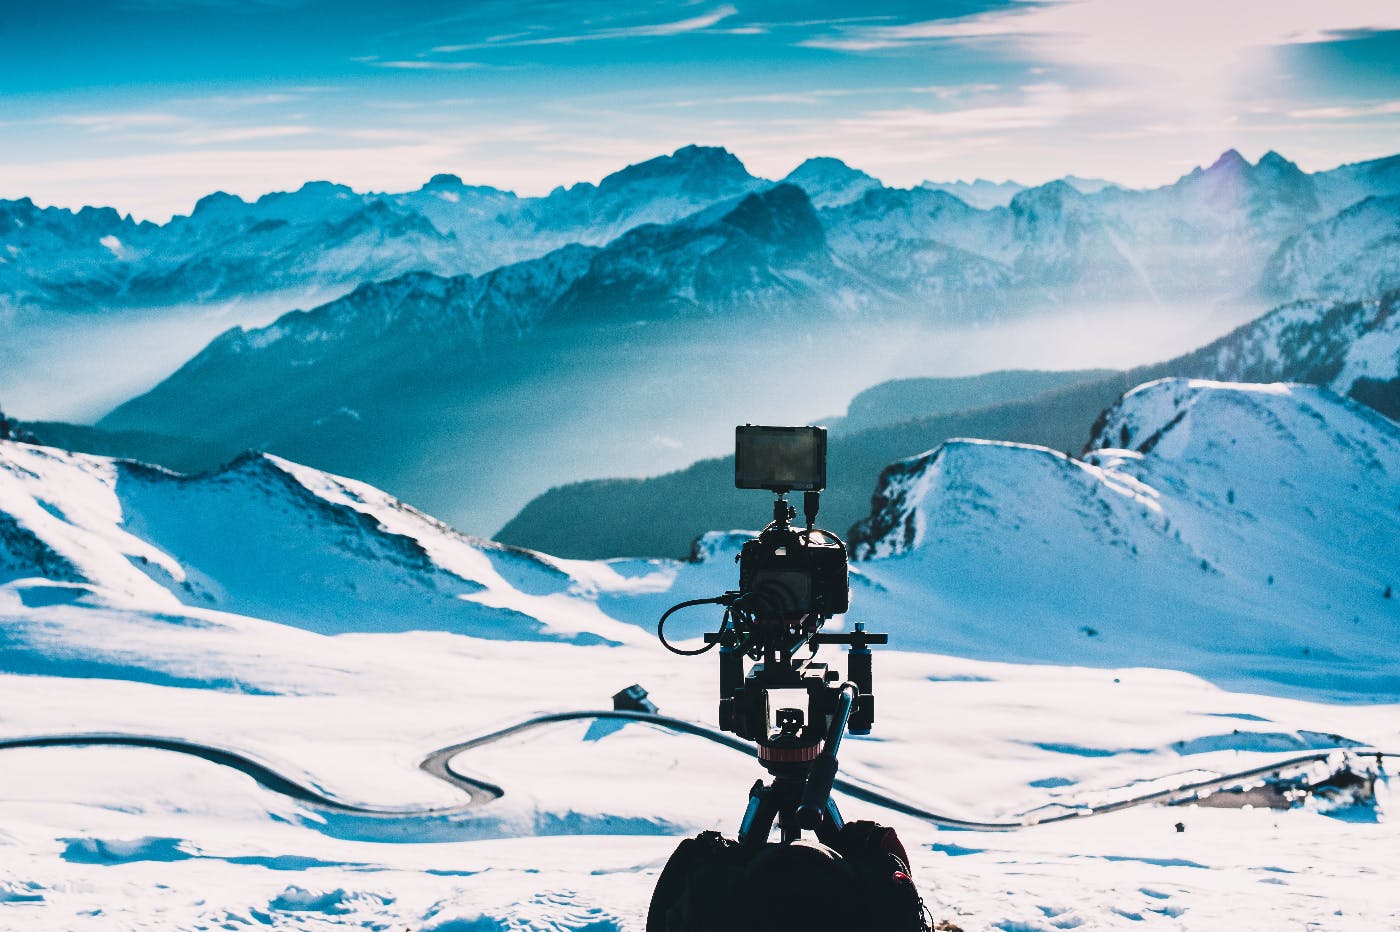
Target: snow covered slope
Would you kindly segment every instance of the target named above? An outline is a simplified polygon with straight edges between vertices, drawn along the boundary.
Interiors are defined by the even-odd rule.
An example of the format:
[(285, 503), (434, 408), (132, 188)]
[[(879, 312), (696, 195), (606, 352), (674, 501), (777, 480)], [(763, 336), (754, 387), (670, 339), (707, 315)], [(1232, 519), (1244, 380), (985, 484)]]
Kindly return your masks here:
[[(1281, 688), (1400, 696), (1400, 598), (1400, 432), (1395, 423), (1321, 389), (1294, 385), (1249, 385), (1165, 379), (1131, 391), (1105, 419), (1090, 453), (1080, 460), (1043, 448), (970, 440), (953, 442), (885, 470), (870, 517), (853, 532), (853, 547), (873, 588), (875, 622), (899, 629), (899, 643), (966, 655), (1043, 662), (1172, 666), (1225, 683), (1269, 681)], [(921, 605), (916, 621), (896, 614), (911, 603)]]
[[(585, 621), (568, 590), (579, 582), (547, 558), (464, 536), (371, 487), (262, 454), (247, 454), (214, 473), (188, 478), (144, 465), (4, 441), (0, 446), (0, 583), (16, 582), (24, 593), (49, 587), (32, 577), (68, 584), (60, 599), (70, 601), (89, 593), (101, 604), (178, 611), (181, 606), (235, 613), (319, 632), (432, 630), (457, 632), (479, 638), (597, 643), (637, 639), (634, 631), (595, 612)], [(9, 647), (16, 649), (16, 631), (10, 630)]]
[(1400, 291), (1394, 290), (1364, 300), (1342, 301), (1313, 299), (1287, 304), (1197, 350), (1155, 368), (1162, 374), (1199, 376), (1226, 381), (1259, 382), (1288, 381), (1318, 385), (1360, 401), (1394, 419), (1400, 415)]
[(1326, 220), (1310, 225), (1281, 244), (1264, 271), (1264, 287), (1276, 295), (1314, 295), (1356, 299), (1400, 286), (1400, 194), (1384, 197), (1368, 197)]

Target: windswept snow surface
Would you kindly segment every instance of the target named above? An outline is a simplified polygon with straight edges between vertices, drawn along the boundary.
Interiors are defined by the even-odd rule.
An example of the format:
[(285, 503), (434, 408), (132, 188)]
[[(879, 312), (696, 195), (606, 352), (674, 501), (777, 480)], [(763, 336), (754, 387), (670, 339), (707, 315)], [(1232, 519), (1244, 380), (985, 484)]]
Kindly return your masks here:
[[(562, 722), (460, 753), (449, 769), (503, 786), (503, 798), (458, 812), (465, 794), (417, 768), (427, 753), (545, 712), (608, 707), (612, 692), (640, 681), (668, 715), (714, 722), (714, 660), (667, 655), (647, 632), (664, 606), (732, 588), (739, 534), (712, 534), (697, 561), (568, 562), (464, 537), (370, 487), (266, 456), (248, 456), (209, 476), (187, 478), (127, 463), (5, 442), (0, 453), (0, 739), (86, 732), (167, 736), (234, 750), (342, 801), (407, 810), (396, 817), (335, 812), (279, 796), (234, 770), (172, 751), (100, 746), (0, 750), (0, 929), (204, 929), (641, 930), (655, 875), (680, 837), (706, 827), (734, 831), (758, 767), (746, 756), (644, 723)], [(1001, 821), (1065, 811), (1323, 748), (1400, 746), (1400, 598), (1386, 594), (1400, 566), (1400, 427), (1320, 389), (1166, 381), (1131, 392), (1103, 422), (1097, 451), (1078, 461), (1041, 448), (959, 441), (886, 471), (876, 512), (857, 540), (852, 619), (893, 634), (876, 661), (876, 731), (842, 744), (843, 774), (952, 817)], [(1147, 807), (1008, 833), (943, 830), (842, 797), (843, 813), (896, 824), (931, 912), (965, 930), (1144, 929), (1400, 929), (1400, 839), (1382, 779), (1376, 805), (1263, 810)], [(677, 616), (673, 637), (693, 635), (719, 618), (702, 607)]]

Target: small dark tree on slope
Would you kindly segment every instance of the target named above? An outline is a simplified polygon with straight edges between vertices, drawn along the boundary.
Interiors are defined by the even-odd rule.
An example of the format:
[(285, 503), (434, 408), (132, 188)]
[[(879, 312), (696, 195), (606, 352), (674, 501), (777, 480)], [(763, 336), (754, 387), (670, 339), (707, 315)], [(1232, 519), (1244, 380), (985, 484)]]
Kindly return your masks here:
[(0, 408), (0, 440), (13, 440), (26, 443), (36, 443), (37, 439), (32, 433), (24, 429), (18, 421), (8, 418)]

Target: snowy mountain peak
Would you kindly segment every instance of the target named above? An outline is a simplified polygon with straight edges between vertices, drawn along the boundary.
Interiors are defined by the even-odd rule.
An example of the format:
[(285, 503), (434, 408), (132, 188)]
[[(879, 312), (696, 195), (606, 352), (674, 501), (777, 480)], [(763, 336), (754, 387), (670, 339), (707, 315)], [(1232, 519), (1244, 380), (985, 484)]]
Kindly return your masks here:
[(802, 187), (818, 208), (839, 206), (854, 201), (871, 189), (881, 187), (880, 182), (865, 172), (852, 168), (840, 160), (832, 157), (817, 157), (807, 159), (785, 177), (782, 181)]
[(0, 200), (0, 213), (11, 214), (23, 214), (33, 212), (36, 208), (32, 198), (26, 196), (17, 199), (9, 200)]
[(821, 223), (806, 193), (799, 187), (789, 184), (780, 184), (764, 191), (746, 195), (723, 219), (724, 223), (741, 230), (757, 239), (785, 246), (796, 251), (803, 252), (819, 247), (825, 240)]
[(1019, 273), (1045, 281), (1055, 281), (1087, 295), (1123, 295), (1125, 279), (1130, 282), (1139, 275), (1130, 258), (1124, 254), (1122, 243), (1087, 197), (1065, 181), (1059, 180), (1018, 193), (1012, 200), (1010, 208), (1017, 237), (1024, 245), (1015, 263)]
[[(1165, 515), (1190, 513), (1200, 549), (1222, 555), (1226, 538), (1247, 534), (1269, 515), (1286, 524), (1324, 501), (1341, 512), (1350, 509), (1380, 525), (1357, 531), (1354, 522), (1331, 523), (1312, 532), (1318, 545), (1350, 546), (1344, 541), (1374, 538), (1376, 558), (1384, 558), (1386, 536), (1400, 533), (1394, 502), (1378, 502), (1369, 490), (1400, 488), (1400, 426), (1364, 407), (1314, 387), (1164, 379), (1133, 389), (1101, 418), (1084, 461), (1042, 448), (982, 441), (951, 441), (932, 451), (890, 466), (880, 478), (871, 517), (851, 531), (854, 550), (862, 558), (889, 556), (1028, 527), (1050, 528), (1066, 547), (1065, 530), (1075, 526), (1100, 544), (1127, 536), (1143, 547), (1140, 526), (1155, 535), (1166, 532)], [(1253, 551), (1273, 549), (1265, 540), (1250, 540)]]
[(1314, 181), (1297, 164), (1271, 150), (1262, 157), (1254, 167), (1253, 174), (1256, 184), (1272, 189), (1276, 197), (1289, 201), (1294, 201), (1307, 206), (1310, 211), (1317, 208)]
[(1299, 171), (1298, 165), (1274, 150), (1269, 150), (1259, 160), (1255, 167), (1277, 170)]
[(221, 191), (216, 191), (199, 199), (194, 206), (191, 216), (204, 219), (215, 213), (237, 211), (245, 211), (249, 205), (240, 196)]
[(1084, 195), (1064, 180), (1056, 180), (1039, 186), (1026, 189), (1018, 193), (1011, 199), (1010, 206), (1013, 213), (1019, 216), (1028, 216), (1049, 211), (1058, 213), (1071, 208), (1078, 208), (1087, 203)]
[(310, 217), (313, 213), (322, 213), (328, 209), (334, 211), (339, 204), (368, 201), (370, 195), (359, 195), (346, 185), (321, 180), (306, 182), (295, 191), (281, 191), (264, 194), (255, 202), (255, 206), (276, 216), (290, 218)]
[(997, 207), (1007, 207), (1014, 196), (1028, 188), (1016, 181), (994, 182), (979, 178), (971, 182), (961, 180), (954, 182), (941, 182), (925, 181), (919, 186), (923, 189), (945, 192), (978, 209), (988, 210)]
[(1062, 180), (1083, 194), (1088, 195), (1096, 194), (1107, 189), (1118, 189), (1122, 187), (1115, 182), (1099, 178), (1087, 178), (1071, 174), (1066, 176)]
[[(325, 180), (312, 180), (305, 183), (294, 193), (304, 195), (313, 195), (327, 197), (354, 196), (355, 192), (349, 186)], [(285, 192), (276, 192), (269, 196), (274, 198), (288, 196)]]
[(1249, 208), (1255, 220), (1261, 220), (1263, 212), (1277, 212), (1285, 216), (1288, 223), (1295, 226), (1299, 220), (1313, 216), (1319, 208), (1313, 179), (1292, 162), (1272, 150), (1266, 154), (1253, 166), (1233, 148), (1225, 152), (1205, 171), (1198, 168), (1185, 178), (1181, 186), (1188, 188), (1199, 186), (1213, 199), (1209, 202), (1217, 209), (1226, 209), (1233, 205)]
[(748, 172), (738, 158), (724, 148), (690, 145), (678, 149), (669, 156), (661, 156), (628, 166), (602, 179), (597, 188), (600, 193), (609, 193), (639, 185), (653, 185), (659, 183), (678, 184), (683, 191), (699, 192), (748, 185), (756, 180)]
[(1236, 173), (1246, 170), (1250, 167), (1248, 162), (1235, 148), (1230, 148), (1221, 154), (1214, 163), (1204, 170), (1208, 173)]
[(1292, 460), (1315, 475), (1363, 475), (1383, 487), (1400, 479), (1400, 427), (1368, 408), (1340, 398), (1328, 390), (1306, 385), (1231, 383), (1194, 379), (1161, 379), (1135, 388), (1102, 416), (1088, 447), (1092, 450), (1120, 448), (1222, 470), (1239, 470), (1241, 482), (1270, 481)]
[(432, 190), (442, 188), (455, 188), (464, 186), (462, 179), (458, 175), (450, 173), (439, 173), (432, 176), (423, 186), (421, 190)]
[[(858, 559), (872, 559), (895, 556), (913, 551), (927, 543), (937, 527), (936, 509), (952, 501), (959, 485), (968, 485), (970, 494), (978, 498), (991, 497), (986, 486), (972, 484), (975, 477), (982, 473), (1017, 484), (1046, 469), (1054, 453), (1043, 448), (997, 441), (953, 439), (926, 453), (891, 464), (882, 472), (872, 503), (872, 515), (852, 528), (849, 535), (853, 555)], [(1003, 453), (1015, 450), (1020, 454), (1014, 480), (1002, 468), (1007, 465)], [(1058, 473), (1062, 467), (1055, 463), (1048, 468)]]
[(853, 168), (840, 159), (828, 156), (817, 156), (806, 159), (790, 173), (784, 180), (790, 180), (797, 177), (834, 178), (844, 178), (853, 176), (867, 178), (871, 177), (864, 172)]

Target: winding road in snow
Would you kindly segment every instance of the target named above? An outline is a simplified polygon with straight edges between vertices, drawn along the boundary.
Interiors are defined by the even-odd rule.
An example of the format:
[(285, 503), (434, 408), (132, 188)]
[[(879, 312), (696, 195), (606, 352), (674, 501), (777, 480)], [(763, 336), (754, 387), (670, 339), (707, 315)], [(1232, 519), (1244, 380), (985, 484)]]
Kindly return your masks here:
[[(388, 807), (349, 802), (282, 774), (272, 766), (245, 753), (178, 738), (109, 733), (69, 734), (0, 739), (0, 750), (51, 747), (114, 746), (138, 747), (187, 754), (243, 772), (266, 789), (300, 802), (341, 813), (392, 818), (443, 817), (483, 806), (505, 795), (504, 788), (453, 769), (452, 763), (462, 753), (512, 736), (561, 722), (587, 720), (613, 720), (634, 721), (706, 739), (754, 757), (754, 746), (731, 735), (697, 723), (656, 714), (611, 710), (592, 710), (541, 715), (486, 734), (432, 751), (420, 763), (421, 770), (466, 792), (465, 802), (445, 807)], [(1141, 805), (1192, 801), (1224, 788), (1283, 774), (1329, 759), (1339, 751), (1362, 757), (1384, 757), (1380, 751), (1352, 747), (1322, 750), (1278, 760), (1265, 765), (1093, 806), (1054, 805), (1055, 812), (1037, 816), (1034, 810), (1018, 821), (988, 822), (950, 817), (838, 776), (833, 787), (850, 797), (944, 828), (983, 831), (1013, 831), (1029, 827), (1114, 812)]]

